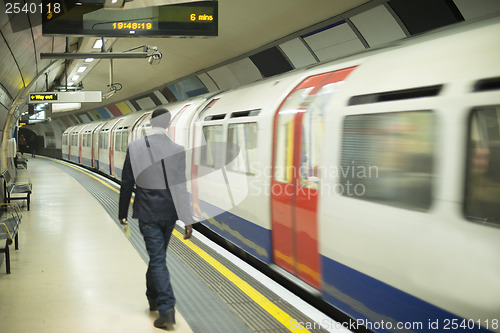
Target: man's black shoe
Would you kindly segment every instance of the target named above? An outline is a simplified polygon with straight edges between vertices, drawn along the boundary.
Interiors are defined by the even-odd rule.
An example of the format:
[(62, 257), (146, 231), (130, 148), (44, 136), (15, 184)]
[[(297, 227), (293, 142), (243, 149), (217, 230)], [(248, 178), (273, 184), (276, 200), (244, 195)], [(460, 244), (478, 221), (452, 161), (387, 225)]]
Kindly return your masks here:
[(175, 325), (175, 311), (176, 310), (172, 309), (164, 313), (160, 313), (160, 315), (158, 319), (154, 321), (154, 326), (158, 328), (174, 329), (173, 328), (174, 323)]

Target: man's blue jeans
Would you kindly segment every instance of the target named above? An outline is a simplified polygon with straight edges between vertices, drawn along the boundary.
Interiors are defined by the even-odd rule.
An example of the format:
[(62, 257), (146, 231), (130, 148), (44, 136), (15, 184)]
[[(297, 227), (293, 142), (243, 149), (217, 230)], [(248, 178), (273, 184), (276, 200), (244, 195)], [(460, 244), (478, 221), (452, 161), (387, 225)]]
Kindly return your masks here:
[(147, 288), (146, 295), (148, 299), (156, 301), (159, 313), (165, 313), (169, 310), (174, 308), (175, 302), (175, 296), (170, 281), (170, 277), (168, 269), (166, 265), (166, 252), (176, 221), (139, 220), (139, 227), (144, 238), (147, 251), (150, 259), (148, 269), (146, 275), (146, 284)]

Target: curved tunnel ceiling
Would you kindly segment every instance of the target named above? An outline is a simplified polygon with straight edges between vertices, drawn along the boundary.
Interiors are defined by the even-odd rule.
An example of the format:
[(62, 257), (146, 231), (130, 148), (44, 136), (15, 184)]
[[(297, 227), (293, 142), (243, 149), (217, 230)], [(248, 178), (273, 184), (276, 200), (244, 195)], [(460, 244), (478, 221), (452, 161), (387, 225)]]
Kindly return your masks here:
[[(159, 66), (151, 66), (145, 59), (121, 60), (114, 60), (114, 81), (123, 83), (123, 90), (102, 104), (108, 104), (149, 90), (250, 51), (286, 35), (346, 11), (369, 1), (366, 0), (252, 0), (219, 0), (219, 36), (215, 38), (122, 38), (110, 39), (106, 44), (106, 49), (112, 48), (113, 52), (125, 51), (141, 45), (157, 46), (164, 56)], [(21, 13), (17, 14), (6, 14), (4, 1), (0, 15), (0, 29), (2, 36), (0, 40), (0, 83), (3, 87), (3, 98), (13, 100), (21, 94), (26, 94), (23, 88), (28, 86), (30, 91), (45, 91), (46, 85), (51, 86), (56, 78), (62, 75), (64, 68), (62, 60), (40, 60), (40, 53), (65, 52), (66, 42), (65, 37), (43, 37), (39, 15)], [(83, 80), (84, 89), (106, 91), (109, 80), (109, 60), (95, 61)], [(79, 38), (71, 37), (70, 42), (70, 52), (91, 52), (95, 38)], [(166, 4), (176, 2), (156, 0), (142, 1), (135, 1), (126, 2), (124, 8)], [(77, 61), (72, 61), (68, 68), (70, 72), (78, 65)], [(41, 0), (28, 1), (40, 4)], [(7, 109), (10, 102), (3, 103)]]

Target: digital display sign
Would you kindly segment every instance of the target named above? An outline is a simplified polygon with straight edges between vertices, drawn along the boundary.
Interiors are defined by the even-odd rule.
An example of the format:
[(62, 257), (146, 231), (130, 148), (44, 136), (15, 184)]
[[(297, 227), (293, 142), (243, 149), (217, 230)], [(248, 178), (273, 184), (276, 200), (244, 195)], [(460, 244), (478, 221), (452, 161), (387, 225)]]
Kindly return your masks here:
[[(65, 2), (60, 3), (58, 12), (48, 8), (56, 8), (57, 0), (44, 1), (44, 12), (42, 16), (42, 33), (46, 36), (84, 36), (107, 37), (171, 37), (182, 36), (201, 37), (218, 35), (218, 1), (203, 1), (161, 6), (130, 9), (104, 9), (103, 4), (86, 4), (78, 5)], [(48, 6), (49, 2), (53, 6)]]

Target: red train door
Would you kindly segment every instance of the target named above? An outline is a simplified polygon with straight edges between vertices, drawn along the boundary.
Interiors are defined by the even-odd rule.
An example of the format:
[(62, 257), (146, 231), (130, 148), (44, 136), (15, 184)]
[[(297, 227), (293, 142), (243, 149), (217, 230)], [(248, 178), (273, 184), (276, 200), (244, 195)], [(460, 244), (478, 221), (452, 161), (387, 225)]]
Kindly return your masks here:
[(83, 138), (83, 134), (85, 127), (80, 131), (80, 133), (78, 135), (78, 163), (81, 164), (82, 164), (82, 150)]
[(309, 77), (300, 83), (287, 97), (280, 106), (274, 120), (273, 153), (273, 162), (271, 189), (271, 201), (273, 256), (273, 262), (319, 290), (321, 285), (319, 248), (318, 243), (318, 220), (317, 216), (319, 192), (319, 172), (321, 153), (319, 149), (323, 144), (322, 139), (322, 116), (323, 108), (313, 103), (316, 98), (326, 100), (334, 90), (333, 84), (343, 80), (354, 68), (350, 68), (338, 71), (325, 73)]

